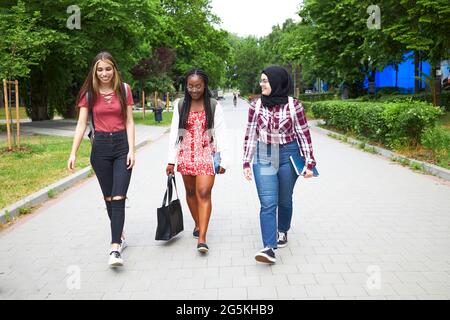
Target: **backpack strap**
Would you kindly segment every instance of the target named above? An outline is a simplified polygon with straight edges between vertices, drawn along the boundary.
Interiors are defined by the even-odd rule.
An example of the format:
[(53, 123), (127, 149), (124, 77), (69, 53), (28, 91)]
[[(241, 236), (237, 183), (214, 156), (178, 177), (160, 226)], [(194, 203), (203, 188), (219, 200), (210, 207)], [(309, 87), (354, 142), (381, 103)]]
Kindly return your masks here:
[[(294, 133), (296, 130), (296, 121), (297, 116), (294, 104), (293, 97), (290, 97), (289, 95), (288, 99), (290, 114), (292, 121), (292, 126), (294, 130)], [(300, 141), (297, 140), (297, 143), (299, 147), (301, 156), (304, 157), (304, 156), (302, 153), (301, 148)]]
[(88, 116), (88, 120), (90, 132), (89, 131), (88, 136), (91, 142), (91, 144), (94, 138), (95, 131), (93, 115), (93, 109), (91, 92), (87, 91), (86, 93), (86, 97), (88, 104), (88, 111), (89, 109)]
[(214, 119), (216, 107), (217, 105), (217, 100), (212, 98), (211, 97), (210, 101), (212, 112), (213, 119)]
[(288, 100), (290, 113), (293, 123), (293, 128), (295, 128), (296, 111), (295, 108), (293, 100), (293, 97), (290, 97), (289, 95)]
[(128, 90), (128, 85), (124, 82), (122, 82), (123, 89), (125, 93), (126, 102), (128, 99), (128, 92), (127, 88)]
[(256, 103), (255, 110), (255, 116), (258, 116), (258, 112), (259, 113), (262, 102), (260, 98), (259, 98)]

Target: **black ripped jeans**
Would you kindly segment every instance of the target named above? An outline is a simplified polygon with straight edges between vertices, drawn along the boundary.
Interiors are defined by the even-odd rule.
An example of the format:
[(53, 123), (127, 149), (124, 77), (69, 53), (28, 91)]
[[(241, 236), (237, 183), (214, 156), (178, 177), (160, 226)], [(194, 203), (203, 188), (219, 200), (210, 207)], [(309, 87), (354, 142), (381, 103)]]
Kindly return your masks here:
[[(132, 169), (127, 170), (127, 156), (129, 149), (126, 130), (116, 132), (95, 132), (90, 159), (92, 167), (98, 179), (106, 204), (111, 223), (111, 231), (112, 239), (111, 243), (121, 243), (121, 235), (123, 230), (125, 219), (125, 200), (131, 177)], [(122, 197), (124, 199), (107, 201), (105, 200), (110, 197)]]

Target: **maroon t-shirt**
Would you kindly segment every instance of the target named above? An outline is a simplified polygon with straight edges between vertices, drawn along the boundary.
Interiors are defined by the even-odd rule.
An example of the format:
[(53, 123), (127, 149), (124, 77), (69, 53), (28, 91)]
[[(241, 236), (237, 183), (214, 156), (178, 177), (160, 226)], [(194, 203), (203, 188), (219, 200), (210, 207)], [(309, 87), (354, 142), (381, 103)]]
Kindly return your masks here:
[[(96, 131), (101, 132), (115, 132), (125, 130), (126, 127), (122, 115), (120, 102), (115, 92), (110, 95), (103, 96), (102, 94), (98, 94), (97, 97), (96, 102), (93, 107), (93, 111), (94, 125)], [(131, 89), (129, 85), (126, 85), (127, 91), (127, 106), (129, 107), (133, 105), (133, 101)], [(83, 107), (88, 108), (88, 103), (85, 93), (80, 100), (78, 107)], [(110, 101), (108, 101), (110, 97)]]

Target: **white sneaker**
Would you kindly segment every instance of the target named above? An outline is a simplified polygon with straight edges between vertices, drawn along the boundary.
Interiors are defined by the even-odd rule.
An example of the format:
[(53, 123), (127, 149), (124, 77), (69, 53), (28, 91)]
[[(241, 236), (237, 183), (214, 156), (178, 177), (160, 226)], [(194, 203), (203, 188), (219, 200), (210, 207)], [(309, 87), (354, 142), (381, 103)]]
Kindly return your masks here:
[(119, 246), (118, 251), (121, 255), (123, 251), (123, 250), (128, 246), (126, 241), (124, 240), (126, 239), (121, 239), (122, 243)]
[(286, 247), (287, 245), (288, 240), (287, 239), (287, 232), (278, 232), (278, 234), (277, 247), (280, 248)]
[(261, 263), (272, 264), (276, 262), (276, 259), (275, 254), (272, 248), (270, 248), (266, 247), (255, 254), (255, 259), (256, 261)]
[(123, 259), (122, 259), (119, 251), (111, 251), (109, 257), (109, 262), (108, 262), (111, 267), (123, 266)]

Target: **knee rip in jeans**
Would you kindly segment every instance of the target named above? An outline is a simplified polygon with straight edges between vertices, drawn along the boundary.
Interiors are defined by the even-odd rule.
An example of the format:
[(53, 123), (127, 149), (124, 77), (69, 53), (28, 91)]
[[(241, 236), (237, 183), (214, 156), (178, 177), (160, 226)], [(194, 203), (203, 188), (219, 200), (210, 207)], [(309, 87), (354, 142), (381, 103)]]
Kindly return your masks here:
[(103, 198), (106, 199), (104, 200), (110, 202), (114, 201), (127, 199), (127, 197), (125, 196), (111, 196), (113, 197), (109, 196), (111, 197), (107, 197)]

